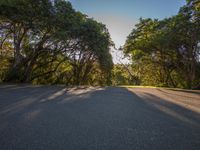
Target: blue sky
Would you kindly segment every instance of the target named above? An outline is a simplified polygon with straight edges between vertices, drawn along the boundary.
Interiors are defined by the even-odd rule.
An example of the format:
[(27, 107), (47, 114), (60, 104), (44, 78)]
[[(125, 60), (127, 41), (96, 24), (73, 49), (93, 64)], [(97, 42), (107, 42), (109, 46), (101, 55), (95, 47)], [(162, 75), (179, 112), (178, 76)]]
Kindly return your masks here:
[[(156, 18), (160, 19), (171, 16), (177, 14), (179, 8), (185, 4), (185, 0), (70, 0), (70, 1), (75, 9), (102, 23), (106, 25), (111, 35), (111, 37), (117, 47), (124, 44), (126, 38), (131, 31), (134, 27), (140, 17), (147, 18)], [(113, 53), (114, 62), (117, 63), (117, 59), (115, 55), (121, 55), (121, 54), (114, 52)]]

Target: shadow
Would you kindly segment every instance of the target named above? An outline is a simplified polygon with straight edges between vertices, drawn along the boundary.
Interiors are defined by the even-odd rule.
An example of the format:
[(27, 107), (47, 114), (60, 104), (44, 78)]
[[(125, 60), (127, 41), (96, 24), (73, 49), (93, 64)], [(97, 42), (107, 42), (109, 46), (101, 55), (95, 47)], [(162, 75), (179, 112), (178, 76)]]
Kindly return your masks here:
[[(60, 86), (16, 86), (10, 86), (0, 87), (0, 150), (9, 149), (11, 145), (18, 149), (28, 149), (29, 145), (37, 149), (41, 149), (42, 144), (47, 149), (89, 149), (93, 150), (98, 149), (172, 149), (200, 149), (199, 139), (200, 135), (200, 114), (188, 109), (165, 100), (157, 96), (153, 93), (146, 93), (144, 90), (140, 96), (137, 92), (130, 92), (127, 88), (105, 87), (71, 87), (71, 88)], [(13, 141), (13, 135), (18, 138)]]
[(51, 95), (54, 93), (63, 89), (63, 87), (43, 86), (24, 85), (19, 85), (21, 86), (15, 85), (7, 85), (3, 86), (0, 86), (0, 114), (10, 114), (19, 112), (22, 110), (27, 110), (31, 108), (29, 107), (35, 107), (41, 99), (44, 99), (50, 95)]
[[(143, 92), (144, 95), (140, 97), (136, 94), (132, 93), (125, 88), (103, 87), (105, 88), (97, 87), (76, 87), (68, 88), (61, 86), (41, 86), (23, 85), (19, 86), (14, 84), (13, 86), (9, 85), (10, 86), (0, 87), (1, 91), (0, 92), (0, 114), (4, 114), (15, 113), (19, 112), (21, 110), (29, 111), (30, 107), (34, 108), (38, 105), (46, 105), (43, 103), (50, 103), (55, 105), (62, 104), (68, 104), (68, 102), (73, 103), (84, 103), (92, 101), (97, 103), (102, 102), (100, 103), (114, 102), (123, 103), (127, 101), (130, 103), (130, 97), (132, 97), (134, 103), (135, 102), (148, 105), (147, 109), (153, 108), (157, 109), (163, 113), (169, 115), (171, 114), (162, 110), (166, 110), (173, 111), (177, 116), (170, 116), (178, 119), (177, 117), (178, 115), (180, 120), (180, 118), (185, 118), (185, 120), (191, 120), (191, 122), (199, 122), (199, 114), (192, 111), (183, 107), (165, 100), (153, 94)], [(158, 89), (156, 90), (169, 94), (171, 93)], [(123, 102), (121, 99), (117, 102), (117, 98), (121, 98), (123, 97)], [(181, 94), (177, 96), (182, 96)]]
[(181, 106), (174, 103), (169, 102), (169, 101), (159, 97), (153, 94), (145, 93), (144, 94), (144, 95), (140, 97), (143, 101), (144, 102), (152, 107), (157, 109), (163, 113), (170, 116), (171, 117), (180, 121), (184, 121), (183, 122), (192, 124), (198, 126), (196, 127), (200, 127), (200, 114), (191, 110), (187, 109), (186, 108)]
[(198, 94), (200, 97), (200, 90), (189, 90), (175, 89), (171, 89), (169, 88), (168, 90), (179, 92), (189, 93)]
[[(187, 92), (172, 90), (171, 91), (175, 91), (177, 93), (171, 92), (170, 93), (170, 89), (169, 92), (167, 88), (167, 90), (160, 89), (156, 89), (159, 91), (166, 94), (170, 95), (174, 95), (182, 97), (191, 98), (195, 99), (200, 101), (200, 92), (199, 94), (195, 93)], [(187, 94), (188, 93), (190, 93), (190, 95), (189, 97)], [(192, 97), (191, 95), (192, 93), (193, 95)]]
[[(99, 98), (102, 103), (102, 97), (112, 97), (107, 101), (116, 101), (116, 98), (121, 97), (125, 98), (128, 96), (130, 97), (130, 92), (124, 88), (104, 87), (106, 88), (96, 87), (76, 87), (70, 88), (55, 86), (40, 86), (24, 85), (20, 86), (14, 85), (12, 86), (0, 87), (1, 91), (0, 90), (1, 96), (0, 94), (1, 104), (0, 102), (1, 113), (8, 113), (14, 111), (14, 113), (21, 109), (28, 109), (25, 107), (33, 107), (38, 105), (42, 103), (48, 103), (48, 102), (56, 104), (67, 104), (67, 102), (72, 101), (77, 103), (84, 99), (84, 101), (91, 101), (92, 97)], [(189, 119), (194, 120), (193, 116), (198, 116), (197, 118), (199, 119), (199, 114), (195, 114), (190, 110), (160, 98), (153, 94), (145, 93), (144, 91), (144, 96), (140, 97), (133, 93), (131, 93), (133, 97), (133, 101), (138, 101), (141, 103), (150, 104), (152, 108), (158, 109), (161, 111), (163, 110), (157, 107), (166, 108), (178, 113), (182, 116)], [(164, 92), (169, 94), (171, 93), (158, 89), (159, 91)], [(120, 91), (116, 91), (117, 88)], [(128, 101), (130, 101), (130, 98), (128, 98)], [(181, 94), (177, 96), (182, 96)]]

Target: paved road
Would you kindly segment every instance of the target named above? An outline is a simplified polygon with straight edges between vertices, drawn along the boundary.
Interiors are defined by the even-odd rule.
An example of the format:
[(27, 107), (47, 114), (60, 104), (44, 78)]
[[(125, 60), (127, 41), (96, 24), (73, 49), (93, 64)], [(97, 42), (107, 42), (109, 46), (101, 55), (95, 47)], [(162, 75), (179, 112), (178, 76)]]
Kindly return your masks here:
[(59, 86), (31, 86), (25, 85), (23, 86), (5, 85), (0, 87), (0, 150), (200, 150), (200, 93), (197, 91), (193, 92), (187, 91), (178, 91), (159, 89), (144, 89), (136, 88), (132, 89), (108, 87), (102, 88), (66, 88)]

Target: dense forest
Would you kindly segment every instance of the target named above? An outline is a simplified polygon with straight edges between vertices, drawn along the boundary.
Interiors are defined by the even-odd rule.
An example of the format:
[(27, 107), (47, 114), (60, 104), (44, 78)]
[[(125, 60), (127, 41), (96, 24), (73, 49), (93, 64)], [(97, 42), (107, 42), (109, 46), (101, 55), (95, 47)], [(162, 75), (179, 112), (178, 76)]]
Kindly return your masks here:
[(200, 88), (200, 0), (187, 0), (187, 4), (181, 8), (177, 15), (162, 20), (147, 18), (145, 19), (141, 18), (127, 38), (125, 45), (120, 49), (128, 56), (132, 58), (130, 64), (113, 64), (112, 57), (109, 51), (115, 46), (105, 25), (87, 17), (88, 16), (73, 9), (72, 5), (69, 1), (61, 0), (0, 0), (0, 82), (44, 84), (88, 85), (147, 85), (186, 88)]

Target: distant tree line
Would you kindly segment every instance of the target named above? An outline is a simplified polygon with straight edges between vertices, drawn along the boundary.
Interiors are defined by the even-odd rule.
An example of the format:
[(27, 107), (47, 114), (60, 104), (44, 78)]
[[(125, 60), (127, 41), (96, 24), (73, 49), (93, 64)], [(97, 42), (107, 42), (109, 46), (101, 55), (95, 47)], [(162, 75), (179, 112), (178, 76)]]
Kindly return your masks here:
[(109, 33), (105, 25), (101, 24), (90, 18), (80, 12), (75, 11), (69, 1), (61, 0), (1, 0), (0, 3), (0, 82), (12, 82), (42, 84), (56, 84), (79, 85), (87, 84), (98, 85), (111, 84), (111, 80), (113, 64), (110, 52), (110, 47), (113, 46)]
[(138, 23), (127, 38), (126, 42), (123, 48), (124, 52), (131, 55), (132, 59), (131, 69), (138, 78), (141, 85), (167, 86), (168, 87), (193, 88), (200, 88), (200, 0), (187, 0), (187, 4), (181, 8), (178, 14), (172, 17), (161, 20), (148, 18), (146, 19), (140, 19)]

